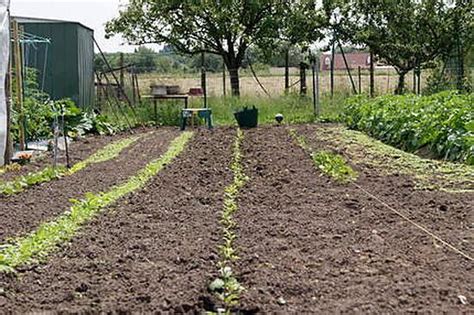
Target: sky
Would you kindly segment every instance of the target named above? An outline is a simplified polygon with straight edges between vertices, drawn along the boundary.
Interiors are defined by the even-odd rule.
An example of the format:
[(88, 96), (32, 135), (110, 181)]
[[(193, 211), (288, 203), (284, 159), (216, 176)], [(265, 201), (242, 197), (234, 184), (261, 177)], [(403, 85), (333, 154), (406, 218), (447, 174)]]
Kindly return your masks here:
[[(104, 27), (105, 23), (118, 15), (120, 6), (126, 4), (127, 0), (11, 0), (11, 10), (12, 16), (19, 16), (58, 19), (79, 22), (93, 29), (95, 34), (96, 39), (103, 50), (107, 52), (114, 52), (118, 51), (125, 52), (130, 52), (134, 50), (135, 46), (123, 45), (124, 41), (120, 37), (115, 37), (111, 39), (105, 39), (105, 34)], [(152, 46), (153, 48), (158, 49), (158, 46)]]

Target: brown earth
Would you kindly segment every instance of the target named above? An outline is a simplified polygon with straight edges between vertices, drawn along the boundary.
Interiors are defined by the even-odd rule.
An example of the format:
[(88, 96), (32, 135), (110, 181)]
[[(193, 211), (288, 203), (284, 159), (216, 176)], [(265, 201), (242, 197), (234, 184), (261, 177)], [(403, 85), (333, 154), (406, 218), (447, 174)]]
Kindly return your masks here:
[[(179, 134), (178, 130), (170, 129), (160, 129), (152, 134), (143, 136), (136, 142), (124, 149), (118, 157), (105, 162), (93, 164), (74, 174), (32, 187), (25, 191), (11, 196), (0, 196), (0, 212), (2, 216), (2, 227), (0, 231), (0, 241), (2, 242), (9, 238), (22, 235), (31, 231), (42, 222), (49, 220), (68, 210), (71, 205), (70, 199), (81, 199), (88, 192), (95, 193), (105, 191), (109, 188), (122, 182), (142, 168), (149, 162), (164, 153), (171, 140)], [(101, 147), (105, 144), (101, 142)]]
[[(246, 289), (236, 310), (246, 313), (390, 313), (423, 312), (474, 313), (474, 264), (431, 238), (366, 194), (353, 184), (337, 184), (316, 170), (309, 156), (292, 141), (285, 127), (265, 127), (246, 131), (243, 145), (245, 172), (251, 178), (240, 194), (237, 215), (237, 248), (240, 259), (234, 266), (235, 275)], [(224, 188), (233, 180), (229, 167), (234, 130), (217, 128), (213, 133), (199, 131), (185, 152), (158, 174), (146, 188), (123, 199), (112, 209), (85, 226), (81, 234), (51, 256), (48, 262), (20, 270), (18, 276), (0, 275), (0, 309), (10, 312), (64, 311), (78, 313), (119, 312), (144, 312), (195, 313), (215, 309), (215, 300), (207, 291), (207, 285), (216, 275), (217, 248), (221, 239), (218, 220)], [(469, 232), (462, 229), (472, 223), (472, 195), (442, 194), (415, 191), (411, 178), (400, 176), (385, 176), (378, 170), (355, 165), (360, 174), (357, 184), (408, 214), (412, 219), (423, 224), (470, 255), (474, 255)], [(447, 204), (446, 218), (440, 219), (435, 213), (429, 222), (432, 202), (435, 208)], [(315, 137), (310, 142), (316, 149), (323, 146)]]
[[(82, 233), (74, 239), (70, 245), (62, 248), (44, 265), (34, 266), (32, 270), (20, 273), (17, 280), (12, 276), (0, 276), (0, 287), (4, 288), (4, 295), (0, 294), (0, 308), (8, 312), (64, 311), (85, 313), (112, 312), (140, 312), (163, 311), (180, 313), (208, 307), (207, 286), (216, 273), (217, 250), (220, 234), (217, 214), (222, 207), (222, 190), (233, 180), (229, 168), (232, 142), (235, 131), (231, 129), (221, 130), (212, 133), (200, 130), (184, 152), (154, 178), (146, 188), (125, 198), (115, 207), (84, 227)], [(159, 138), (154, 142), (160, 144)]]
[[(244, 147), (247, 174), (253, 177), (241, 194), (238, 216), (239, 231), (238, 246), (241, 259), (237, 266), (242, 285), (247, 288), (240, 305), (241, 309), (270, 313), (368, 312), (372, 313), (389, 312), (466, 312), (473, 311), (472, 304), (462, 305), (458, 297), (463, 294), (471, 304), (474, 298), (473, 284), (474, 280), (473, 263), (440, 245), (352, 185), (336, 184), (315, 170), (311, 160), (303, 150), (295, 146), (284, 128), (263, 128), (247, 132)], [(381, 196), (391, 195), (395, 190), (399, 194), (411, 195), (412, 187), (403, 183), (395, 185), (396, 179), (378, 178), (375, 171), (359, 179), (358, 184)], [(394, 199), (392, 205), (399, 209), (406, 208), (406, 201)], [(456, 236), (458, 232), (454, 226), (450, 234), (446, 231), (443, 237)], [(451, 195), (449, 203), (457, 203), (458, 195)], [(473, 210), (465, 205), (464, 211), (468, 213)], [(378, 184), (377, 191), (372, 190)]]
[[(381, 199), (386, 203), (401, 211), (411, 219), (424, 226), (444, 239), (462, 250), (469, 251), (474, 255), (474, 215), (474, 193), (451, 193), (434, 190), (433, 191), (416, 189), (416, 185), (412, 178), (406, 175), (383, 176), (383, 163), (378, 169), (357, 161), (348, 151), (340, 150), (336, 153), (343, 155), (360, 175), (359, 183), (363, 183), (363, 188)], [(337, 143), (339, 139), (333, 139), (327, 143), (319, 138), (318, 129), (325, 128), (325, 125), (304, 125), (298, 127), (298, 133), (303, 135), (308, 139), (311, 146), (320, 149), (325, 149), (342, 146)], [(390, 158), (385, 162), (390, 164)]]

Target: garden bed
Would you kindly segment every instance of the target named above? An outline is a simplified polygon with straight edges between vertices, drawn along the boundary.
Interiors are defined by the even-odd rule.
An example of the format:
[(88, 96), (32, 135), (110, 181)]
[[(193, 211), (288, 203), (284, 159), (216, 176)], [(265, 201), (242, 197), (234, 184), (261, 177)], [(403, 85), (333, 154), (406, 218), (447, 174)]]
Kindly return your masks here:
[[(70, 161), (71, 165), (82, 161), (101, 148), (114, 141), (125, 138), (130, 136), (130, 134), (125, 132), (116, 135), (108, 136), (93, 136), (93, 135), (85, 137), (71, 143), (69, 149)], [(0, 173), (0, 181), (9, 181), (19, 176), (29, 174), (27, 173), (40, 171), (46, 167), (51, 166), (53, 160), (51, 152), (36, 152), (30, 163), (22, 166), (14, 167), (16, 170)], [(66, 165), (65, 152), (61, 150), (58, 162), (58, 164)], [(141, 131), (145, 133), (145, 129)]]
[[(70, 199), (82, 199), (86, 193), (93, 193), (105, 191), (109, 187), (120, 183), (135, 173), (150, 161), (163, 153), (170, 141), (180, 133), (171, 129), (161, 129), (151, 134), (144, 134), (134, 143), (123, 150), (117, 158), (100, 163), (93, 164), (74, 174), (36, 186), (32, 187), (25, 191), (13, 196), (0, 196), (2, 215), (2, 228), (0, 232), (0, 241), (4, 241), (8, 238), (22, 235), (32, 230), (40, 223), (47, 221), (68, 210), (71, 206)], [(100, 141), (100, 146), (107, 144)]]
[[(359, 155), (364, 146), (352, 140), (350, 148), (340, 134), (334, 137), (333, 126), (319, 125), (292, 126), (266, 127), (238, 132), (230, 128), (197, 131), (182, 153), (153, 178), (145, 187), (120, 200), (82, 228), (77, 236), (39, 263), (17, 268), (17, 274), (0, 273), (0, 309), (10, 312), (144, 312), (197, 313), (227, 308), (240, 313), (311, 313), (360, 312), (382, 313), (427, 312), (470, 312), (474, 298), (473, 277), (472, 217), (474, 193), (468, 190), (454, 192), (435, 190), (439, 174), (420, 174), (430, 182), (431, 191), (416, 184), (422, 168), (398, 173), (387, 165), (397, 161), (395, 156), (374, 157), (379, 163), (373, 165)], [(163, 152), (177, 132), (159, 129), (155, 134), (148, 136), (151, 142), (141, 140), (125, 151), (115, 160), (91, 166), (69, 177), (33, 188), (15, 197), (6, 198), (6, 203), (35, 191), (44, 199), (51, 186), (68, 196), (75, 193), (73, 189), (58, 183), (75, 179), (78, 186), (89, 184), (92, 169), (102, 172), (100, 179), (115, 176), (116, 183), (136, 173), (139, 168)], [(235, 305), (224, 305), (218, 291), (210, 292), (210, 284), (220, 277), (223, 249), (236, 251), (224, 265), (232, 268), (233, 276), (244, 291), (236, 290)], [(38, 209), (30, 216), (24, 211), (25, 228), (19, 228), (23, 233), (33, 229), (42, 211)], [(453, 190), (464, 187), (467, 181), (451, 181), (449, 175), (439, 183)], [(353, 170), (347, 180), (339, 181), (336, 175), (342, 169)], [(343, 167), (328, 170), (325, 164), (333, 158)], [(60, 211), (45, 210), (47, 219), (67, 209)], [(101, 191), (114, 183), (96, 182)], [(317, 152), (327, 152), (323, 160), (314, 159)], [(138, 148), (148, 153), (146, 157), (136, 153)], [(448, 247), (433, 235), (452, 245)]]
[[(214, 276), (217, 259), (217, 245), (219, 240), (218, 219), (217, 213), (223, 201), (222, 191), (231, 180), (230, 164), (232, 140), (235, 132), (230, 129), (213, 134), (204, 131), (197, 134), (185, 152), (159, 174), (146, 188), (123, 199), (120, 203), (86, 226), (82, 232), (69, 246), (65, 246), (55, 254), (47, 264), (29, 267), (35, 271), (21, 272), (19, 279), (13, 276), (0, 276), (0, 284), (7, 292), (6, 299), (0, 296), (0, 305), (3, 309), (21, 312), (31, 310), (66, 310), (75, 312), (126, 311), (150, 312), (156, 310), (179, 312), (203, 309), (208, 302), (207, 283)], [(162, 147), (161, 141), (155, 137), (154, 145)]]

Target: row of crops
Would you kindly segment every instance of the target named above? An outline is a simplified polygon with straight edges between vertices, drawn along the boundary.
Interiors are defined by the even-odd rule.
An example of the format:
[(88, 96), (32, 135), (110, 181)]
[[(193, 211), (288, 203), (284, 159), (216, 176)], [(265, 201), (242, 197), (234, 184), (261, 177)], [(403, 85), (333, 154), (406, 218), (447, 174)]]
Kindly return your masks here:
[(443, 92), (435, 95), (421, 97), (413, 95), (404, 95), (400, 96), (388, 95), (372, 99), (361, 96), (348, 99), (342, 119), (350, 128), (362, 131), (386, 143), (410, 152), (420, 152), (431, 157), (444, 159), (474, 165), (474, 99), (473, 94), (461, 95), (454, 92)]

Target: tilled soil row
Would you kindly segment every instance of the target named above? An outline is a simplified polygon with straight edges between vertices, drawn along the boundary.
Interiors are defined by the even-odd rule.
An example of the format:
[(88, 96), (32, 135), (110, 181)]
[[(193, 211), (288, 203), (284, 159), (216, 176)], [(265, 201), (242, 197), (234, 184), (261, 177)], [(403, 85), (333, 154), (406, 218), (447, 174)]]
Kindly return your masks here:
[(137, 141), (123, 150), (117, 158), (105, 162), (93, 164), (74, 174), (36, 186), (30, 188), (24, 192), (11, 196), (0, 196), (0, 209), (2, 216), (2, 228), (0, 232), (0, 242), (4, 242), (8, 238), (23, 235), (31, 231), (41, 223), (52, 219), (70, 208), (70, 199), (81, 199), (88, 192), (95, 193), (105, 191), (109, 188), (122, 182), (134, 174), (148, 163), (165, 152), (170, 142), (180, 133), (176, 130), (170, 129), (159, 129), (152, 133), (143, 136)]
[(472, 304), (462, 305), (459, 295), (465, 296), (469, 304), (474, 298), (473, 286), (473, 264), (450, 250), (435, 244), (432, 239), (350, 185), (339, 185), (322, 175), (315, 169), (311, 160), (303, 150), (296, 146), (284, 128), (263, 128), (246, 132), (243, 148), (246, 162), (246, 173), (252, 177), (249, 183), (242, 191), (236, 218), (239, 228), (237, 241), (240, 259), (236, 271), (242, 285), (247, 288), (241, 299), (240, 310), (268, 313), (369, 312), (389, 312), (428, 311), (467, 312), (472, 311)]
[[(345, 155), (347, 159), (360, 174), (357, 183), (369, 192), (381, 199), (389, 205), (400, 211), (416, 222), (424, 226), (443, 239), (458, 248), (474, 256), (474, 215), (474, 193), (451, 193), (440, 191), (417, 190), (413, 179), (405, 175), (391, 175), (385, 176), (381, 175), (382, 169), (376, 169), (363, 164), (354, 165), (350, 155), (343, 151), (338, 153)], [(326, 127), (323, 125), (304, 125), (297, 128), (298, 132), (306, 137), (312, 146), (318, 148), (331, 147), (331, 143), (326, 144), (318, 138), (319, 130)]]
[[(88, 136), (71, 143), (69, 149), (69, 156), (71, 165), (82, 161), (106, 145), (110, 143), (130, 136), (130, 133), (125, 132), (111, 136)], [(22, 166), (20, 170), (0, 174), (0, 181), (9, 181), (19, 176), (28, 174), (30, 172), (36, 172), (52, 165), (52, 153), (44, 153), (39, 157), (34, 159), (28, 164)], [(65, 152), (61, 151), (58, 163), (65, 165), (66, 161)], [(137, 129), (136, 132), (145, 132), (146, 129)]]
[(197, 132), (185, 151), (166, 167), (142, 190), (122, 199), (116, 206), (85, 226), (81, 234), (51, 257), (47, 264), (37, 266), (16, 276), (0, 275), (0, 287), (5, 291), (0, 296), (0, 309), (14, 313), (49, 311), (60, 311), (87, 313), (154, 312), (162, 311), (176, 313), (201, 310), (210, 308), (207, 286), (216, 274), (217, 249), (220, 239), (218, 218), (223, 202), (223, 190), (232, 180), (232, 172), (228, 169), (235, 131), (231, 129), (218, 129), (212, 133), (205, 131)]

